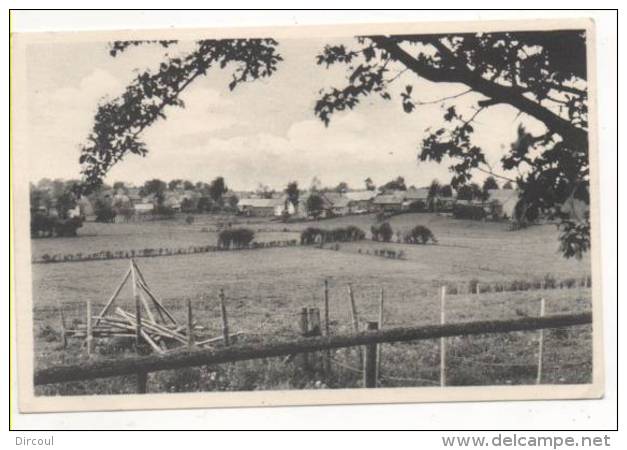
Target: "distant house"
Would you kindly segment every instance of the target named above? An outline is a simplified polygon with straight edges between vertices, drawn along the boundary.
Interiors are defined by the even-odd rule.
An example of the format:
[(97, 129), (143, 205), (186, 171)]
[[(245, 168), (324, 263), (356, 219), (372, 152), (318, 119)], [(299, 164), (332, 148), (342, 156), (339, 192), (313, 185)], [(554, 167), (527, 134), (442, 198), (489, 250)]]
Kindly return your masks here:
[(95, 221), (95, 214), (93, 206), (91, 202), (87, 197), (84, 196), (79, 199), (77, 203), (80, 208), (81, 215), (85, 217), (85, 220), (90, 221)]
[(282, 198), (272, 198), (268, 199), (260, 198), (243, 198), (245, 199), (240, 199), (237, 206), (240, 212), (246, 215), (253, 216), (264, 217), (281, 216), (286, 208), (286, 204), (291, 205), (291, 203), (287, 202)]
[(402, 209), (409, 210), (416, 207), (414, 206), (420, 203), (424, 209), (428, 205), (429, 195), (429, 188), (411, 188), (405, 191), (397, 191), (403, 198)]
[(321, 195), (328, 200), (329, 205), (326, 210), (333, 216), (341, 216), (349, 214), (349, 204), (350, 200), (343, 194), (335, 192), (326, 192)]
[(135, 187), (132, 187), (127, 189), (127, 194), (126, 194), (133, 205), (142, 202), (142, 198), (140, 194), (139, 193), (139, 188)]
[(396, 191), (392, 193), (385, 193), (377, 195), (372, 202), (379, 211), (388, 212), (398, 212), (402, 211), (405, 199), (402, 191)]
[(297, 216), (304, 218), (308, 218), (312, 216), (311, 212), (307, 210), (307, 205), (309, 197), (313, 195), (319, 195), (322, 201), (321, 215), (320, 213), (319, 217), (322, 218), (328, 217), (331, 213), (333, 205), (325, 193), (319, 192), (310, 191), (306, 191), (300, 195), (299, 199), (299, 203), (297, 211)]
[(177, 192), (167, 192), (165, 196), (163, 203), (164, 206), (169, 208), (177, 212), (181, 210), (181, 205), (183, 197), (181, 193)]
[(68, 210), (67, 214), (69, 218), (80, 217), (81, 215), (81, 209), (79, 204), (78, 204), (73, 208)]
[(373, 190), (364, 190), (362, 191), (349, 191), (344, 194), (348, 201), (349, 214), (359, 214), (368, 212), (372, 210), (373, 200), (377, 193)]
[(149, 202), (144, 202), (142, 203), (138, 203), (134, 205), (133, 206), (134, 210), (136, 214), (149, 214), (153, 213), (154, 209), (154, 204)]
[(514, 189), (491, 189), (487, 191), (488, 195), (487, 203), (489, 207), (489, 212), (492, 216), (493, 219), (512, 219), (515, 215), (515, 209), (519, 199), (519, 191)]

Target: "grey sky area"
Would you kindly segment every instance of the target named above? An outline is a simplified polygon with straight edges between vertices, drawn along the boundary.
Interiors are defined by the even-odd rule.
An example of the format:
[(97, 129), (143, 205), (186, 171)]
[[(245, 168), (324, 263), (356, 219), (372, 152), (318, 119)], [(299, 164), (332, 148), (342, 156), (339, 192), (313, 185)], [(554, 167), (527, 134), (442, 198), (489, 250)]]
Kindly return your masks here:
[[(112, 169), (105, 181), (109, 183), (120, 180), (139, 184), (150, 178), (208, 181), (219, 175), (224, 176), (229, 186), (235, 189), (253, 189), (260, 183), (281, 189), (291, 179), (306, 188), (315, 175), (328, 187), (345, 180), (352, 188), (361, 188), (367, 176), (379, 184), (401, 175), (409, 185), (423, 186), (435, 178), (446, 183), (451, 179), (446, 164), (418, 163), (417, 156), (424, 130), (442, 125), (443, 108), (455, 104), (460, 112), (469, 114), (478, 97), (474, 92), (450, 101), (419, 106), (412, 115), (403, 112), (398, 94), (408, 84), (414, 84), (414, 99), (427, 102), (464, 92), (465, 86), (423, 81), (408, 71), (399, 76), (391, 90), (392, 101), (373, 96), (366, 99), (352, 111), (335, 114), (328, 129), (314, 115), (314, 105), (321, 89), (345, 84), (346, 71), (342, 66), (327, 68), (315, 64), (315, 57), (327, 43), (345, 42), (350, 45), (352, 40), (293, 39), (280, 41), (279, 50), (284, 59), (272, 77), (243, 85), (230, 92), (227, 87), (231, 74), (229, 68), (211, 70), (205, 78), (197, 80), (182, 94), (187, 108), (166, 110), (167, 120), (161, 120), (142, 133), (150, 153), (144, 158), (130, 155)], [(28, 82), (27, 97), (30, 180), (43, 178), (79, 178), (79, 149), (90, 130), (99, 100), (118, 96), (137, 71), (156, 66), (166, 52), (173, 54), (190, 49), (189, 42), (167, 50), (157, 46), (132, 47), (116, 58), (110, 57), (107, 42), (84, 42), (65, 44), (33, 44), (27, 51)], [(478, 115), (474, 142), (485, 149), (490, 163), (496, 168), (503, 153), (514, 139), (518, 125), (522, 122), (532, 130), (539, 126), (534, 120), (520, 115), (510, 106), (495, 106)], [(390, 78), (401, 69), (392, 67)], [(481, 181), (486, 175), (477, 172), (477, 180)]]

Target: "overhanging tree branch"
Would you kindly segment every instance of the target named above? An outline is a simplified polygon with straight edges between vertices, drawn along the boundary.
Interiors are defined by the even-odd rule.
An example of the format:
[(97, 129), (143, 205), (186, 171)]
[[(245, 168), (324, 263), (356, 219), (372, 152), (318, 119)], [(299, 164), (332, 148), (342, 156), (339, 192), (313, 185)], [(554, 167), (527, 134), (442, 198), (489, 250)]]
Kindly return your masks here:
[[(373, 36), (369, 38), (383, 49), (388, 52), (392, 59), (397, 60), (421, 77), (433, 82), (444, 82), (461, 83), (493, 100), (493, 104), (500, 103), (508, 104), (533, 117), (544, 123), (548, 128), (557, 133), (570, 145), (576, 148), (587, 148), (587, 130), (575, 126), (570, 122), (562, 118), (523, 95), (518, 89), (504, 86), (486, 79), (460, 64), (443, 68), (436, 68), (414, 57), (403, 49), (392, 39), (382, 36)], [(438, 51), (444, 46), (439, 44)]]

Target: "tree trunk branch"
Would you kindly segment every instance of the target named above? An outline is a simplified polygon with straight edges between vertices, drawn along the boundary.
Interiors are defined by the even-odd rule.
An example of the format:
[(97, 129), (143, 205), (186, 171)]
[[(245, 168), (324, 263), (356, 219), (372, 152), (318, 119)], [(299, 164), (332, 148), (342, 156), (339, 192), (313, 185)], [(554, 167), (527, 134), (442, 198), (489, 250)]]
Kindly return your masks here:
[[(575, 126), (567, 120), (562, 118), (539, 104), (525, 97), (514, 88), (504, 86), (486, 79), (460, 64), (455, 64), (454, 68), (448, 69), (436, 68), (414, 57), (401, 48), (392, 38), (381, 36), (373, 36), (369, 38), (381, 48), (389, 53), (392, 58), (400, 62), (421, 77), (433, 82), (452, 82), (461, 83), (493, 100), (493, 104), (500, 103), (508, 104), (544, 123), (548, 128), (561, 136), (571, 146), (578, 149), (586, 149), (588, 144), (588, 134), (586, 130)], [(441, 45), (434, 45), (439, 52), (449, 51), (441, 55), (444, 58), (451, 59), (450, 51)], [(433, 44), (429, 39), (428, 43)]]

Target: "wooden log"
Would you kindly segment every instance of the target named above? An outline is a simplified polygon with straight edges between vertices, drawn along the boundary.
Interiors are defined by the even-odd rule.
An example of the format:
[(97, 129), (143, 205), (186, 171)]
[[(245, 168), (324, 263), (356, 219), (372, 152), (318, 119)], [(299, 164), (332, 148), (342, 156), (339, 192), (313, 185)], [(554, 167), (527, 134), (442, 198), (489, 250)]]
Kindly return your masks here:
[[(116, 308), (116, 312), (126, 318), (129, 323), (129, 329), (133, 329), (133, 324), (135, 328), (136, 344), (137, 347), (142, 338), (150, 345), (155, 352), (159, 353), (163, 353), (163, 351), (151, 337), (147, 331), (147, 329), (153, 332), (151, 324), (143, 322), (141, 318), (141, 308), (138, 308), (136, 303), (136, 315), (134, 318), (131, 314), (124, 312), (120, 307)], [(158, 330), (156, 334), (159, 334)]]
[[(384, 289), (382, 288), (380, 289), (379, 304), (378, 325), (378, 329), (383, 329), (384, 317)], [(381, 371), (381, 362), (382, 344), (377, 344), (377, 360), (376, 379), (379, 380)]]
[(87, 354), (90, 358), (93, 352), (94, 340), (92, 324), (91, 301), (87, 299), (86, 306), (86, 342)]
[[(348, 289), (350, 305), (351, 319), (353, 326), (354, 332), (359, 332), (359, 321), (358, 314), (354, 298), (354, 294), (351, 286), (349, 283)], [(357, 352), (359, 360), (359, 366), (362, 367), (363, 365), (363, 354), (361, 348), (357, 348)]]
[(193, 348), (194, 344), (193, 323), (192, 308), (191, 299), (187, 299), (187, 344), (189, 349)]
[(117, 297), (127, 281), (131, 274), (131, 268), (129, 267), (123, 278), (121, 282), (115, 290), (100, 313), (97, 320), (96, 319), (95, 325), (98, 325), (101, 319), (105, 316)]
[(220, 289), (219, 297), (221, 314), (222, 328), (224, 345), (227, 346), (229, 345), (229, 332), (227, 314), (225, 298), (224, 290)]
[(329, 306), (329, 298), (328, 281), (329, 280), (325, 279), (324, 284), (324, 325), (325, 333), (324, 331), (325, 336), (329, 336), (330, 332)]
[(62, 344), (64, 349), (67, 348), (67, 339), (66, 332), (67, 334), (65, 319), (63, 309), (59, 298), (57, 296), (57, 306), (59, 313), (60, 318), (61, 334)]
[[(304, 338), (308, 337), (309, 327), (308, 322), (309, 316), (307, 307), (302, 307), (299, 316), (299, 327), (301, 336)], [(303, 353), (300, 359), (301, 360), (301, 364), (304, 370), (309, 370), (310, 366), (309, 361), (309, 353)]]
[(134, 260), (131, 260), (131, 268), (133, 296), (134, 296), (136, 302), (139, 301), (143, 305), (149, 320), (154, 323), (156, 321), (146, 300), (141, 294), (141, 290), (139, 289), (137, 272), (136, 271), (136, 266)]
[[(321, 329), (321, 325), (320, 312), (319, 308), (308, 308), (308, 336), (312, 337), (321, 336), (322, 334)], [(311, 355), (310, 360), (311, 368), (315, 370), (318, 365), (319, 355), (320, 354), (316, 353)]]
[[(544, 330), (542, 329), (539, 330), (538, 349), (538, 364), (537, 371), (536, 384), (540, 385), (542, 381), (543, 359), (543, 352)], [(545, 313), (545, 299), (541, 297), (540, 308), (540, 318), (544, 317)]]
[(322, 335), (321, 330), (320, 316), (320, 312), (318, 308), (308, 308), (308, 327), (307, 334), (310, 336), (318, 336)]
[[(378, 344), (370, 344), (365, 347), (365, 355), (363, 369), (363, 382), (365, 388), (375, 388), (377, 385), (377, 350)], [(366, 324), (366, 328), (367, 332), (378, 331), (378, 323), (375, 321), (368, 321)]]
[(592, 313), (587, 313), (534, 317), (509, 320), (482, 321), (412, 327), (403, 327), (357, 333), (341, 334), (325, 337), (311, 338), (260, 345), (243, 345), (219, 349), (200, 349), (192, 351), (179, 352), (164, 356), (158, 355), (96, 361), (88, 363), (52, 367), (36, 370), (34, 376), (34, 385), (41, 385), (64, 382), (68, 382), (135, 374), (139, 370), (150, 372), (155, 371), (227, 363), (254, 359), (278, 357), (328, 349), (344, 348), (379, 343), (405, 342), (463, 335), (471, 335), (538, 330), (544, 328), (557, 328), (592, 324)]
[[(446, 385), (446, 346), (447, 342), (446, 337), (440, 337), (440, 386), (443, 387)], [(445, 324), (445, 314), (446, 286), (442, 286), (440, 292), (440, 307), (441, 311), (440, 320), (440, 324), (443, 325)]]
[(135, 296), (135, 305), (136, 311), (135, 316), (136, 338), (135, 344), (136, 346), (136, 351), (139, 355), (140, 351), (140, 346), (142, 334), (142, 326), (141, 307), (140, 302), (138, 296)]
[[(210, 338), (200, 341), (196, 342), (196, 345), (200, 346), (212, 343), (222, 341), (223, 339), (223, 335), (215, 337)], [(232, 338), (246, 334), (243, 332), (234, 332), (236, 333), (231, 333), (230, 336)]]
[(156, 353), (164, 353), (162, 348), (158, 346), (158, 345), (150, 336), (146, 331), (142, 329), (141, 334), (141, 335)]
[(145, 394), (147, 391), (148, 372), (143, 371), (139, 371), (136, 376), (137, 378), (136, 384), (137, 386), (137, 393), (140, 394)]
[[(329, 337), (330, 333), (330, 328), (329, 305), (329, 298), (328, 281), (326, 278), (324, 281), (324, 335)], [(331, 350), (326, 350), (323, 363), (325, 373), (329, 373), (331, 365)]]
[[(187, 344), (187, 340), (185, 336), (179, 334), (156, 323), (149, 323), (144, 321), (141, 327), (151, 330), (153, 333), (176, 340), (184, 344)], [(116, 313), (121, 316), (125, 318), (129, 324), (134, 328), (136, 324), (136, 316), (126, 312), (118, 307), (116, 309)]]
[(157, 310), (165, 322), (164, 317), (161, 315), (162, 311), (174, 325), (177, 325), (177, 321), (174, 317), (157, 298), (152, 292), (149, 287), (142, 272), (136, 264), (134, 264), (135, 269), (138, 276), (138, 280), (141, 287), (151, 299), (155, 305)]

